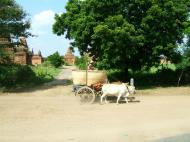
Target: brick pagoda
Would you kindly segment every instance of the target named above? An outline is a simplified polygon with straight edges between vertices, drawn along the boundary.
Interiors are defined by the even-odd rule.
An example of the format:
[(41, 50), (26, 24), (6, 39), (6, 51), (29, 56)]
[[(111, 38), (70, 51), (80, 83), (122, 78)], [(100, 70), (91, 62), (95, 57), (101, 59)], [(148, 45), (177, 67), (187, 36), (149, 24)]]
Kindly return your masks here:
[(75, 57), (73, 53), (71, 48), (69, 47), (64, 57), (64, 61), (70, 65), (74, 65), (75, 63)]

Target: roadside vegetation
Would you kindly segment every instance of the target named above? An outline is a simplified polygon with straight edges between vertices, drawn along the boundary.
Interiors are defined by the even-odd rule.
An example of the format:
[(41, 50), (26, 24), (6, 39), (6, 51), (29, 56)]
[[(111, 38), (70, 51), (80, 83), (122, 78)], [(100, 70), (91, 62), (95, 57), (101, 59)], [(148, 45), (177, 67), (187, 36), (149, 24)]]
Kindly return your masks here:
[(63, 65), (64, 63), (62, 55), (61, 57), (60, 54), (57, 52), (56, 52), (51, 55), (47, 57), (47, 61), (53, 66), (56, 68), (57, 68)]
[[(137, 86), (151, 86), (155, 85), (163, 86), (174, 85), (176, 86), (190, 84), (190, 22), (189, 18), (190, 8), (190, 0), (181, 0), (180, 2), (176, 0), (158, 1), (126, 1), (116, 0), (103, 2), (98, 0), (69, 0), (66, 6), (66, 10), (64, 13), (55, 15), (55, 22), (53, 26), (53, 33), (59, 36), (64, 35), (73, 42), (70, 43), (74, 48), (78, 48), (81, 55), (87, 54), (96, 60), (95, 68), (102, 70), (106, 70), (110, 81), (116, 81), (118, 80), (126, 82), (133, 77)], [(42, 65), (36, 66), (25, 66), (6, 63), (0, 66), (0, 88), (14, 88), (30, 86), (41, 84), (52, 80), (59, 71), (59, 67), (64, 63), (62, 58), (57, 51), (54, 54), (50, 55)], [(30, 29), (30, 19), (25, 11), (17, 4), (15, 0), (0, 0), (0, 7), (1, 5), (0, 14), (1, 25), (0, 32), (0, 37), (10, 37), (14, 39), (12, 45), (17, 45), (20, 36), (28, 37), (32, 36), (28, 29)], [(75, 61), (79, 69), (86, 69), (88, 57), (82, 56)], [(172, 64), (164, 65), (160, 65), (160, 60), (159, 55), (165, 55)], [(183, 51), (178, 50), (179, 45), (184, 45)], [(0, 50), (0, 57), (4, 59), (4, 53)], [(0, 48), (5, 46), (0, 44)], [(184, 37), (187, 39), (185, 43)]]
[(86, 70), (87, 69), (88, 57), (84, 55), (85, 56), (77, 57), (76, 56), (75, 65), (81, 70)]
[(31, 87), (40, 85), (46, 82), (52, 81), (57, 74), (59, 73), (60, 69), (53, 66), (47, 61), (46, 61), (42, 64), (37, 66), (25, 65), (8, 64), (0, 65), (0, 89), (3, 90), (9, 90), (13, 89)]
[[(136, 85), (142, 86), (162, 85), (160, 86), (173, 85), (178, 86), (190, 83), (189, 76), (189, 67), (190, 59), (186, 59), (190, 57), (186, 49), (182, 51), (178, 50), (180, 44), (189, 49), (190, 37), (190, 22), (189, 18), (190, 6), (190, 0), (183, 0), (179, 1), (175, 0), (159, 1), (160, 0), (151, 1), (153, 0), (141, 1), (130, 1), (114, 0), (110, 1), (88, 0), (79, 1), (73, 0), (67, 3), (65, 12), (55, 15), (55, 22), (53, 26), (53, 31), (57, 36), (66, 35), (66, 38), (72, 40), (71, 46), (78, 49), (82, 56), (86, 53), (91, 57), (94, 57), (96, 61), (95, 67), (100, 70), (106, 70), (108, 73), (108, 77), (110, 81), (120, 80), (121, 81), (128, 81), (132, 76), (135, 80)], [(83, 56), (76, 63), (79, 69), (86, 69), (86, 64)], [(160, 65), (160, 56), (163, 55), (173, 64), (164, 65)]]
[(177, 51), (178, 45), (182, 43), (185, 35), (189, 35), (190, 27), (189, 14), (190, 0), (181, 0), (180, 2), (176, 0), (158, 1), (160, 0), (153, 1), (149, 0), (145, 1), (130, 1), (114, 0), (110, 1), (88, 0), (79, 1), (75, 0), (67, 2), (66, 11), (61, 14), (55, 14), (55, 22), (53, 26), (53, 32), (59, 36), (62, 35), (66, 35), (66, 38), (72, 40), (71, 44), (75, 49), (77, 47), (82, 56), (86, 53), (92, 56), (96, 59), (97, 67), (98, 69), (113, 70), (120, 70), (123, 74), (123, 78), (127, 79), (129, 76), (129, 70), (133, 70), (134, 72), (142, 70), (145, 66), (149, 68), (160, 63), (159, 56), (163, 54), (173, 63), (176, 63), (176, 60), (180, 53)]
[[(172, 86), (189, 85), (190, 83), (190, 57), (189, 55), (190, 51), (188, 47), (183, 53), (180, 58), (179, 62), (175, 64), (174, 63), (166, 64), (160, 64), (150, 67), (149, 68), (145, 67), (140, 70), (136, 71), (134, 71), (131, 69), (129, 69), (129, 73), (127, 77), (124, 77), (124, 72), (123, 74), (122, 69), (112, 69), (106, 70), (108, 77), (109, 82), (118, 81), (129, 82), (130, 78), (134, 78), (135, 82), (135, 85), (140, 88), (144, 88), (156, 86), (160, 86), (164, 87), (168, 86)], [(75, 66), (76, 65), (79, 69), (84, 70), (86, 69), (87, 61), (88, 61), (86, 56), (80, 56), (82, 57), (77, 57)], [(96, 64), (95, 67), (96, 69)]]

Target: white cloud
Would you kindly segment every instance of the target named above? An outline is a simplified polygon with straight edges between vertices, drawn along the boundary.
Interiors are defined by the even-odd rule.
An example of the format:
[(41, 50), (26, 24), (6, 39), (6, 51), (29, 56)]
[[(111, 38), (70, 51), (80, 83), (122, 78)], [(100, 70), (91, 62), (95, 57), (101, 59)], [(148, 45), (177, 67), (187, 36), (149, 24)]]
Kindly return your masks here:
[(33, 22), (34, 22), (39, 25), (41, 26), (48, 25), (53, 23), (54, 19), (55, 12), (51, 10), (45, 10), (47, 11), (42, 11), (42, 12), (34, 16)]
[(53, 23), (54, 23), (54, 20), (55, 12), (51, 10), (46, 10), (44, 11), (43, 11), (38, 14), (34, 15), (34, 17), (32, 19), (32, 32), (35, 34), (39, 35), (46, 34), (46, 33), (51, 31)]
[[(53, 25), (55, 21), (54, 18), (55, 12), (52, 10), (44, 10), (37, 14), (32, 17), (31, 26), (31, 33), (38, 36), (34, 37), (32, 37), (28, 39), (28, 44), (31, 50), (32, 48), (35, 53), (38, 53), (39, 50), (41, 50), (43, 56), (46, 57), (52, 54), (57, 51), (62, 55), (63, 55), (66, 53), (67, 49), (70, 45), (70, 41), (64, 38), (64, 36), (56, 36), (56, 35), (52, 33), (52, 25)], [(78, 55), (78, 52), (76, 52), (75, 55)]]

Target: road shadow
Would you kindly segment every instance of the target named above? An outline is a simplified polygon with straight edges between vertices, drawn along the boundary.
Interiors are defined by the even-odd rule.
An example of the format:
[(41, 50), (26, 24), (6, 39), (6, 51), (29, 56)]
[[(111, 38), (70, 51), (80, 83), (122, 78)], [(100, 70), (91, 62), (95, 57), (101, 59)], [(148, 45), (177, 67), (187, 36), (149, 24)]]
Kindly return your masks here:
[(183, 135), (179, 135), (171, 137), (164, 138), (156, 140), (151, 141), (154, 142), (190, 142), (190, 134), (181, 134)]
[[(135, 96), (130, 96), (132, 97), (128, 97), (128, 102), (131, 103), (140, 103), (140, 100), (137, 100)], [(108, 96), (107, 99), (108, 102), (111, 103), (116, 103), (117, 99), (117, 97), (115, 96)], [(100, 97), (96, 97), (95, 102), (94, 100), (94, 104), (96, 104), (100, 103)], [(126, 100), (125, 102), (124, 98), (121, 98), (119, 102), (119, 104), (126, 104)], [(105, 101), (102, 102), (105, 103)]]
[(27, 88), (23, 88), (23, 87), (9, 90), (6, 92), (15, 93), (21, 93), (30, 92), (41, 91), (54, 88), (60, 86), (67, 86), (72, 85), (72, 81), (68, 79), (54, 79), (53, 81), (46, 83), (43, 84), (38, 86), (35, 86)]
[(148, 86), (136, 86), (136, 89), (139, 90), (145, 90), (149, 89), (162, 88), (176, 87), (190, 87), (190, 84), (186, 84), (188, 85), (179, 85), (181, 86), (173, 85), (158, 85), (150, 86), (152, 85)]

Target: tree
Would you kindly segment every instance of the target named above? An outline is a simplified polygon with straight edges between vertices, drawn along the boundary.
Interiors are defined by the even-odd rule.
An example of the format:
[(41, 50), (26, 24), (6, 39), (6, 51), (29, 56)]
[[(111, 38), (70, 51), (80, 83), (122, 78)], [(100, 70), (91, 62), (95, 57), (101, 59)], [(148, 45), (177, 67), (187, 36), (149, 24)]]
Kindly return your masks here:
[(55, 53), (51, 55), (47, 58), (48, 62), (49, 60), (51, 64), (57, 68), (61, 66), (63, 63), (63, 58), (58, 54), (60, 53), (56, 52)]
[(16, 0), (0, 0), (0, 37), (9, 37), (13, 38), (18, 39), (18, 37), (22, 36), (27, 37), (31, 35), (28, 31), (28, 30), (30, 27), (30, 22), (28, 18), (27, 20), (27, 15), (25, 11), (23, 10), (21, 6), (18, 5), (15, 1)]
[(65, 34), (67, 38), (72, 40), (72, 46), (78, 48), (80, 53), (82, 54), (86, 52), (96, 56), (97, 62), (97, 66), (101, 69), (119, 69), (127, 73), (129, 68), (135, 70), (140, 69), (144, 66), (150, 66), (159, 63), (158, 55), (165, 54), (171, 61), (178, 53), (176, 51), (177, 43), (181, 43), (184, 35), (184, 30), (189, 24), (188, 16), (190, 0), (69, 0), (66, 7), (66, 12), (60, 15), (55, 16), (56, 21), (53, 26), (53, 32), (59, 36)]
[(87, 69), (87, 65), (89, 61), (88, 56), (89, 55), (84, 55), (80, 57), (76, 57), (75, 64), (78, 68), (82, 70), (86, 70)]
[(181, 62), (178, 64), (177, 63), (177, 67), (180, 71), (181, 69), (181, 72), (178, 78), (178, 87), (180, 84), (180, 82), (183, 75), (186, 70), (189, 74), (190, 66), (190, 53), (189, 40), (186, 45), (187, 46), (184, 50), (184, 53), (183, 53)]

